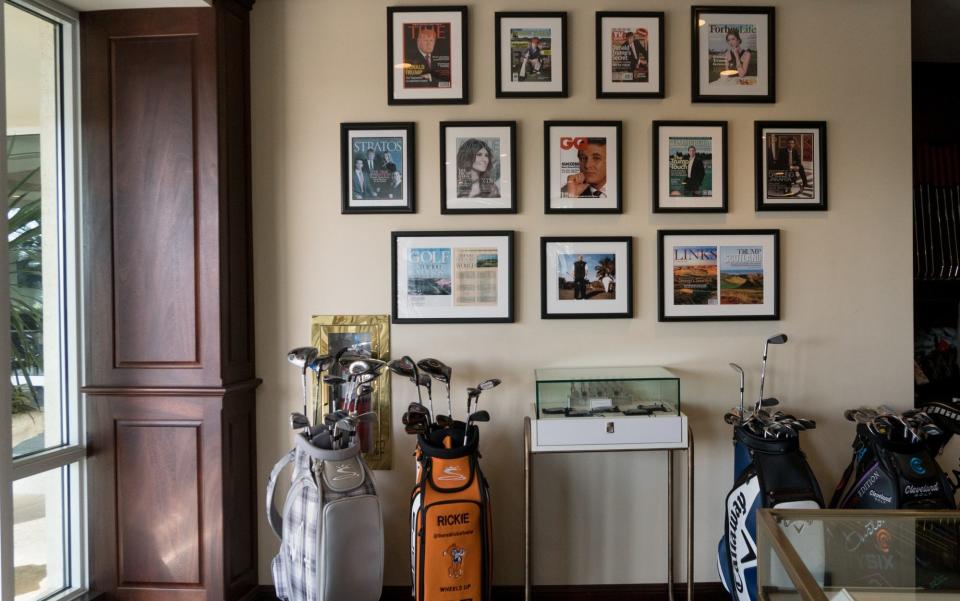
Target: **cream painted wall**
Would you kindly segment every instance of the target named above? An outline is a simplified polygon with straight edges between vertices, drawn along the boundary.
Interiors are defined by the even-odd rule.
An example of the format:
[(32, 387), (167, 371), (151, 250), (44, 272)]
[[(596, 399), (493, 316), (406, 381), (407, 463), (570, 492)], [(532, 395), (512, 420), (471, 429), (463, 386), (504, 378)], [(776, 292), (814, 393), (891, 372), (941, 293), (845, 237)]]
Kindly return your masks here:
[[(258, 481), (292, 442), (286, 416), (300, 404), (298, 376), (285, 362), (284, 351), (307, 342), (312, 313), (390, 313), (390, 230), (516, 229), (517, 233), (517, 322), (510, 325), (393, 325), (393, 355), (436, 356), (452, 364), (458, 390), (484, 377), (501, 376), (505, 384), (483, 398), (495, 421), (483, 429), (483, 466), (492, 483), (495, 507), (495, 582), (513, 585), (522, 581), (522, 501), (521, 424), (533, 398), (533, 369), (543, 366), (666, 365), (682, 376), (683, 409), (690, 415), (696, 440), (696, 581), (716, 581), (714, 551), (722, 526), (721, 501), (732, 480), (730, 433), (720, 417), (736, 400), (736, 381), (726, 363), (736, 361), (749, 369), (749, 394), (756, 394), (762, 339), (780, 330), (789, 334), (790, 343), (773, 351), (766, 389), (783, 400), (786, 409), (817, 420), (821, 428), (804, 436), (804, 447), (825, 489), (831, 489), (849, 456), (852, 431), (840, 410), (861, 403), (912, 403), (911, 247), (910, 6), (906, 0), (806, 0), (777, 6), (778, 102), (772, 105), (714, 105), (690, 103), (689, 3), (629, 1), (474, 2), (470, 9), (471, 105), (463, 106), (387, 107), (384, 1), (259, 0), (252, 14), (252, 83), (257, 363), (264, 382), (258, 397)], [(539, 583), (607, 583), (664, 581), (664, 457), (659, 454), (538, 456), (536, 578)], [(656, 229), (681, 227), (782, 228), (783, 319), (776, 323), (658, 323), (656, 317)], [(540, 235), (634, 235), (636, 248), (636, 318), (629, 320), (539, 320), (539, 239)], [(624, 215), (544, 216), (542, 206), (542, 120), (571, 118), (624, 120)], [(515, 119), (519, 122), (519, 216), (441, 216), (439, 212), (438, 121), (447, 119)], [(723, 216), (653, 215), (650, 211), (650, 138), (653, 119), (723, 119), (729, 121), (730, 213)], [(340, 215), (338, 132), (340, 121), (410, 120), (417, 122), (417, 215)], [(825, 213), (754, 213), (752, 130), (754, 119), (822, 119), (828, 122), (830, 211)], [(568, 10), (571, 30), (570, 98), (495, 100), (493, 61), (494, 11), (530, 8)], [(594, 10), (666, 10), (666, 99), (596, 101), (594, 97)], [(413, 478), (412, 441), (398, 425), (402, 407), (416, 396), (411, 386), (394, 383), (395, 468), (376, 475), (384, 506), (387, 552), (385, 583), (398, 585), (408, 582), (407, 508)], [(278, 546), (264, 519), (260, 523), (260, 581), (269, 583), (269, 561)]]

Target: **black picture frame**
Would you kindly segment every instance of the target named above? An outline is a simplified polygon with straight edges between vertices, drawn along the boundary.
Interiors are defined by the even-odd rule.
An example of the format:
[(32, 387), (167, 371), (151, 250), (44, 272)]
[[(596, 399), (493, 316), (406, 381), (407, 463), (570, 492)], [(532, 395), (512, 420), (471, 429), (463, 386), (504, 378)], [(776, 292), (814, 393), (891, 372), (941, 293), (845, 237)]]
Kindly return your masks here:
[[(517, 192), (517, 181), (519, 174), (517, 167), (516, 141), (517, 121), (441, 121), (439, 125), (440, 141), (440, 178), (441, 214), (514, 214), (518, 213)], [(507, 207), (491, 208), (457, 208), (449, 206), (448, 197), (447, 142), (447, 131), (454, 128), (474, 128), (478, 129), (489, 128), (508, 128), (509, 155), (507, 161), (509, 168), (509, 203)], [(501, 177), (501, 191), (503, 189)], [(503, 149), (501, 145), (501, 155)]]
[[(419, 323), (423, 324), (478, 323), (513, 323), (515, 318), (515, 232), (511, 230), (467, 231), (460, 230), (456, 231), (391, 231), (391, 324), (408, 324)], [(473, 237), (502, 237), (506, 239), (507, 259), (507, 272), (506, 279), (508, 288), (506, 300), (507, 314), (502, 317), (428, 317), (420, 318), (399, 316), (398, 266), (398, 241), (403, 238), (422, 238), (424, 237), (464, 238)]]
[[(700, 6), (691, 6), (691, 86), (692, 102), (699, 103), (776, 103), (776, 41), (775, 8), (770, 6)], [(701, 51), (699, 30), (701, 19), (707, 26), (711, 23), (705, 15), (758, 15), (766, 17), (768, 33), (765, 46), (769, 58), (765, 63), (768, 67), (765, 74), (767, 87), (765, 94), (748, 94), (750, 86), (743, 85), (730, 88), (741, 92), (736, 94), (709, 93), (701, 89), (700, 81)], [(758, 71), (756, 84), (760, 82), (761, 75)], [(757, 47), (752, 50), (757, 53)]]
[[(545, 121), (543, 126), (544, 140), (544, 213), (549, 214), (577, 213), (582, 214), (619, 214), (623, 212), (622, 165), (623, 121)], [(614, 201), (614, 206), (599, 208), (563, 208), (553, 206), (552, 182), (554, 181), (554, 175), (552, 171), (554, 155), (554, 149), (551, 143), (551, 129), (556, 128), (584, 128), (586, 127), (596, 127), (613, 128), (616, 139), (615, 147), (616, 153), (615, 166), (614, 170), (616, 195)], [(607, 174), (611, 172), (608, 165)], [(609, 190), (609, 181), (606, 185)], [(555, 181), (560, 181), (558, 176)]]
[[(756, 121), (754, 129), (755, 147), (755, 211), (828, 211), (827, 164), (827, 121)], [(788, 137), (799, 135), (816, 135), (816, 143), (812, 145), (814, 151), (813, 176), (816, 180), (812, 202), (770, 202), (767, 192), (769, 183), (767, 167), (769, 160), (767, 132)], [(805, 168), (801, 160), (800, 169), (803, 174), (802, 178), (806, 180)], [(777, 134), (776, 130), (795, 130)], [(791, 186), (796, 184), (791, 179)], [(806, 189), (805, 184), (800, 192)]]
[[(387, 7), (387, 63), (388, 105), (444, 105), (469, 104), (469, 32), (468, 9), (467, 5), (442, 5), (438, 6), (395, 6)], [(394, 73), (398, 66), (406, 65), (404, 58), (395, 56), (395, 17), (409, 13), (428, 13), (451, 13), (460, 19), (461, 40), (459, 45), (461, 60), (459, 73), (461, 85), (459, 95), (451, 95), (438, 92), (432, 97), (425, 94), (418, 94), (419, 97), (402, 98), (398, 96), (394, 77)], [(451, 62), (455, 56), (453, 44), (450, 46)], [(456, 69), (452, 66), (452, 71), (456, 74)], [(451, 86), (451, 90), (456, 91), (455, 86)], [(455, 79), (451, 73), (451, 80)]]
[[(586, 236), (548, 236), (540, 238), (540, 279), (541, 319), (605, 319), (634, 318), (634, 282), (633, 259), (633, 236), (612, 236), (608, 237)], [(621, 312), (563, 313), (559, 312), (550, 312), (548, 300), (549, 289), (548, 280), (550, 270), (548, 268), (548, 246), (552, 243), (570, 243), (574, 244), (597, 243), (624, 244), (625, 248), (627, 283), (626, 296), (626, 310)], [(616, 285), (619, 286), (619, 277)]]
[[(775, 321), (781, 319), (780, 270), (780, 229), (681, 229), (679, 230), (658, 230), (657, 235), (658, 322), (735, 321)], [(666, 239), (671, 236), (712, 237), (743, 237), (748, 236), (769, 237), (773, 255), (772, 261), (773, 279), (771, 290), (773, 294), (772, 311), (767, 314), (719, 315), (704, 314), (700, 315), (668, 315), (665, 305), (665, 289), (664, 256)], [(699, 304), (704, 307), (722, 307), (722, 304), (711, 305)], [(718, 269), (718, 295), (723, 287), (719, 285), (720, 273)]]
[[(341, 214), (392, 213), (416, 213), (415, 174), (415, 122), (355, 122), (355, 123), (340, 123), (341, 198)], [(382, 131), (396, 130), (405, 134), (406, 140), (403, 159), (404, 171), (407, 175), (404, 181), (404, 205), (391, 206), (358, 206), (354, 204), (351, 192), (354, 161), (351, 156), (350, 135), (352, 131), (374, 131)]]
[[(728, 154), (728, 123), (724, 121), (667, 121), (660, 120), (652, 122), (652, 213), (727, 213), (729, 209), (728, 192), (729, 183)], [(661, 162), (660, 150), (661, 140), (660, 136), (662, 128), (719, 128), (721, 135), (721, 168), (719, 172), (721, 176), (721, 183), (719, 190), (721, 197), (720, 207), (663, 207), (663, 197), (661, 189), (661, 176), (660, 172)], [(714, 162), (711, 177), (715, 180), (716, 171)]]
[[(595, 34), (596, 41), (595, 58), (596, 84), (596, 98), (603, 99), (632, 98), (636, 99), (647, 98), (665, 98), (665, 73), (666, 67), (665, 44), (665, 12), (623, 11), (598, 11), (596, 15)], [(650, 55), (653, 49), (648, 49), (648, 65), (657, 63), (658, 75), (655, 91), (644, 92), (634, 91), (605, 91), (604, 76), (606, 69), (603, 58), (604, 41), (603, 36), (603, 23), (605, 19), (619, 19), (655, 19), (657, 23), (657, 32), (658, 42), (654, 48), (656, 52), (656, 62)]]
[[(568, 26), (567, 13), (562, 11), (508, 11), (495, 13), (495, 82), (496, 98), (567, 98), (569, 93), (568, 77), (569, 69), (567, 52)], [(561, 66), (560, 71), (560, 88), (556, 90), (539, 90), (528, 89), (508, 90), (504, 83), (501, 63), (503, 58), (502, 41), (502, 23), (504, 19), (559, 19), (561, 28), (560, 47)], [(551, 66), (555, 53), (554, 40), (551, 40)]]

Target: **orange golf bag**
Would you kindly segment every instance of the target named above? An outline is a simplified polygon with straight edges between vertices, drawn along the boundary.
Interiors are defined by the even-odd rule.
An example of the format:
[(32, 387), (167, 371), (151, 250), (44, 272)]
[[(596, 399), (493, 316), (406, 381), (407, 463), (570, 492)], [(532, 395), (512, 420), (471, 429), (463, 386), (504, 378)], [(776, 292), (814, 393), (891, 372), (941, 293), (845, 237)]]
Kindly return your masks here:
[(411, 561), (415, 601), (490, 601), (492, 574), (492, 523), (488, 484), (479, 467), (478, 428), (471, 425), (467, 445), (459, 444), (464, 438), (464, 426), (458, 423), (454, 427), (434, 430), (425, 436), (418, 436), (417, 461), (417, 482), (411, 497)]

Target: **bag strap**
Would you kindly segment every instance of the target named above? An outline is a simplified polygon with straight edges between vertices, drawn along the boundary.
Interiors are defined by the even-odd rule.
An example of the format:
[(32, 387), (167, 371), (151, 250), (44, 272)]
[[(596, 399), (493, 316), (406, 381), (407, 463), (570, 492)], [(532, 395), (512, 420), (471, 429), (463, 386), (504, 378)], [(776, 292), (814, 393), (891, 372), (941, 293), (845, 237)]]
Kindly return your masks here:
[(274, 494), (277, 480), (282, 470), (295, 459), (296, 453), (296, 449), (292, 449), (282, 458), (277, 462), (271, 471), (267, 484), (266, 495), (266, 510), (268, 521), (276, 536), (282, 540), (282, 516), (276, 508), (275, 498)]
[(841, 498), (846, 489), (855, 466), (855, 459), (853, 459), (844, 471), (831, 499), (828, 507), (832, 509), (838, 508)]

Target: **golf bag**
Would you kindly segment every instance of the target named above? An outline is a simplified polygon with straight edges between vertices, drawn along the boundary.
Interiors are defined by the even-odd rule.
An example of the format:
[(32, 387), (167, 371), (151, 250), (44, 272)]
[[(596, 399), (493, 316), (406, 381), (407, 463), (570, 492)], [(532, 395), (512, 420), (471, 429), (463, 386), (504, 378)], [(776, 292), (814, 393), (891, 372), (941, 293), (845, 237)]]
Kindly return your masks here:
[[(818, 509), (823, 507), (822, 493), (799, 445), (799, 437), (776, 439), (759, 437), (738, 424), (734, 429), (735, 459), (735, 483), (725, 502), (725, 529), (718, 548), (718, 570), (723, 586), (735, 601), (755, 601), (757, 597), (757, 581), (756, 514), (759, 508), (785, 508)], [(804, 535), (805, 544), (822, 544), (822, 531), (811, 536), (809, 530)], [(817, 524), (806, 524), (808, 528), (815, 529)]]
[(411, 494), (411, 562), (415, 601), (442, 601), (466, 599), (473, 601), (491, 601), (492, 561), (492, 523), (488, 484), (479, 466), (478, 427), (470, 426), (468, 444), (453, 448), (453, 441), (463, 441), (464, 426), (434, 430), (418, 437), (417, 460), (417, 483)]
[(923, 440), (901, 441), (892, 440), (871, 430), (868, 425), (860, 423), (857, 427), (852, 460), (845, 470), (837, 486), (830, 503), (830, 508), (882, 509), (955, 509), (953, 486), (931, 454), (928, 442)]
[[(320, 449), (298, 433), (294, 448), (274, 466), (269, 478), (266, 497), (267, 517), (272, 528), (281, 541), (280, 551), (271, 562), (277, 598), (287, 601), (376, 601), (381, 597), (384, 552), (381, 509), (371, 472), (361, 457), (358, 442), (343, 450)], [(277, 508), (274, 492), (279, 473), (291, 462), (293, 466), (291, 485), (279, 512)]]

